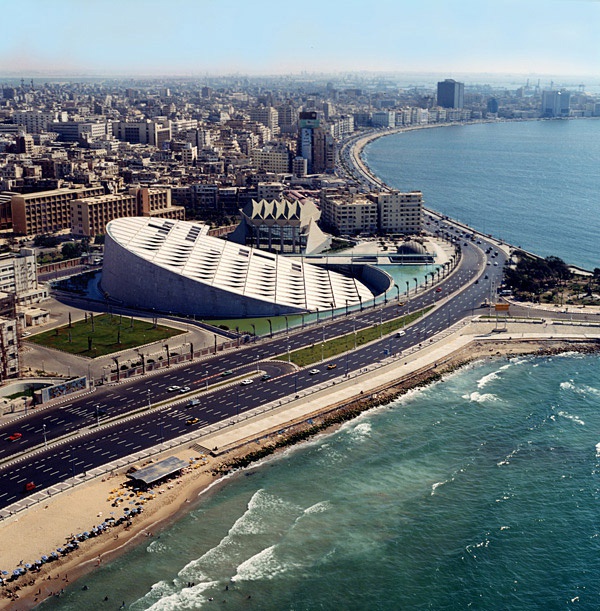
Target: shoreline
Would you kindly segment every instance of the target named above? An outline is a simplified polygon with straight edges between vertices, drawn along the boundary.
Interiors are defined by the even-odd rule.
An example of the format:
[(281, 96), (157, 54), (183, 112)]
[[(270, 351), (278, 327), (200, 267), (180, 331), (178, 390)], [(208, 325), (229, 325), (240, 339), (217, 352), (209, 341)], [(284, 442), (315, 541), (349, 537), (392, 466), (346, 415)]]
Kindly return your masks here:
[[(29, 573), (0, 590), (0, 609), (31, 609), (73, 582), (81, 579), (103, 563), (112, 561), (155, 534), (165, 529), (195, 508), (207, 494), (217, 491), (238, 470), (320, 434), (330, 434), (343, 423), (353, 419), (364, 412), (395, 400), (410, 390), (423, 387), (475, 362), (521, 355), (549, 356), (565, 352), (600, 353), (600, 339), (578, 340), (554, 338), (508, 339), (495, 338), (492, 342), (482, 341), (475, 337), (471, 342), (449, 354), (441, 363), (430, 362), (428, 366), (371, 389), (367, 394), (355, 395), (337, 403), (325, 405), (310, 415), (289, 423), (283, 435), (281, 426), (265, 430), (263, 439), (245, 438), (219, 456), (196, 461), (185, 473), (160, 486), (159, 492), (144, 507), (144, 512), (133, 519), (130, 526), (121, 525), (110, 528), (108, 533), (82, 542), (78, 550), (54, 562), (42, 565), (41, 570), (34, 574)], [(62, 513), (67, 506), (78, 506), (84, 497), (96, 504), (90, 517), (98, 519), (110, 506), (103, 499), (111, 489), (126, 478), (124, 471), (117, 475), (84, 485), (51, 499), (46, 507), (39, 506), (0, 526), (0, 545), (15, 538), (12, 532), (20, 528), (32, 534), (32, 524), (37, 523), (43, 530), (43, 521), (55, 512)], [(181, 448), (168, 454), (190, 457), (190, 448)], [(66, 519), (71, 528), (84, 520), (67, 514)], [(46, 552), (36, 552), (36, 556), (50, 551), (51, 544), (43, 542), (38, 547)], [(5, 597), (9, 590), (18, 594), (17, 600)], [(72, 530), (60, 532), (60, 542)]]

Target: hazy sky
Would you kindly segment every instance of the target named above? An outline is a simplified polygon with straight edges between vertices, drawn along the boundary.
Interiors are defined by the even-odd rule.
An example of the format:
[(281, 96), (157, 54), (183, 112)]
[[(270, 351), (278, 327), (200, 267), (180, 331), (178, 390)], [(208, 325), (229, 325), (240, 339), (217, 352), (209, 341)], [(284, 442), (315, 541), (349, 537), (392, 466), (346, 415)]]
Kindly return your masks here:
[(140, 75), (163, 74), (261, 74), (346, 71), (443, 72), (451, 75), (469, 72), (581, 75), (597, 75), (600, 71), (600, 0), (216, 0), (0, 0), (0, 74), (15, 73), (26, 77), (34, 71), (54, 73)]

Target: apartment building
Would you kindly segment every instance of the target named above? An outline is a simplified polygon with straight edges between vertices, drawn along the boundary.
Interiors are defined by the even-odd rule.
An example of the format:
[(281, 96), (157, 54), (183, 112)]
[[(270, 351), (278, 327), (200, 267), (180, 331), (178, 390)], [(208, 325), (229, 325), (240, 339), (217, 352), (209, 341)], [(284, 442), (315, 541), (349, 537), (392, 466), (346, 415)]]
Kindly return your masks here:
[(20, 235), (33, 235), (53, 233), (71, 228), (71, 202), (76, 199), (99, 196), (105, 193), (103, 187), (74, 188), (72, 189), (59, 189), (27, 194), (13, 194), (11, 198), (11, 211), (12, 225), (14, 233)]
[(160, 122), (148, 120), (137, 122), (129, 122), (117, 121), (112, 123), (112, 128), (114, 137), (120, 140), (135, 144), (148, 144), (161, 148), (164, 142), (171, 140), (172, 134), (171, 126), (169, 122)]
[(277, 144), (268, 144), (261, 148), (252, 150), (251, 152), (252, 166), (257, 169), (281, 174), (290, 172), (290, 159), (291, 155), (290, 150), (282, 143)]
[(324, 189), (321, 195), (321, 210), (323, 223), (343, 235), (354, 235), (362, 233), (375, 233), (378, 228), (378, 207), (377, 203), (368, 199), (364, 195), (352, 193), (347, 191), (329, 190)]
[(367, 196), (375, 202), (378, 208), (378, 228), (381, 233), (387, 234), (391, 233), (412, 234), (416, 234), (420, 233), (422, 229), (423, 213), (423, 205), (422, 194), (419, 190), (406, 193), (394, 191), (370, 194)]
[(17, 303), (26, 305), (39, 302), (47, 298), (48, 294), (47, 287), (38, 285), (37, 274), (37, 263), (34, 249), (22, 249), (18, 254), (12, 253), (6, 253), (0, 254), (0, 292), (3, 293), (14, 295)]
[(133, 187), (126, 192), (74, 200), (71, 204), (72, 231), (74, 235), (91, 237), (104, 234), (109, 221), (119, 218), (141, 216), (149, 216), (181, 220), (185, 220), (185, 209), (181, 206), (171, 206), (171, 189), (161, 189), (141, 188)]

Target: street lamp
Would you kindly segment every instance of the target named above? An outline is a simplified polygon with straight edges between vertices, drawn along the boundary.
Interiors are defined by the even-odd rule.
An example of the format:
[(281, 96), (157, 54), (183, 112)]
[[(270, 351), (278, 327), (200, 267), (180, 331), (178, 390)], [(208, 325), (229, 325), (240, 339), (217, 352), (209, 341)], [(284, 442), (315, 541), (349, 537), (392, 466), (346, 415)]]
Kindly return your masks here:
[(253, 330), (254, 340), (255, 343), (256, 341), (256, 328), (255, 324), (251, 323), (250, 323)]
[(148, 408), (151, 409), (151, 390), (149, 389), (147, 389), (147, 396), (148, 404)]
[(397, 300), (399, 303), (400, 297), (400, 289), (398, 285), (398, 284), (395, 283), (394, 286), (396, 288), (397, 292)]
[(289, 334), (289, 330), (288, 317), (287, 315), (284, 315), (284, 317), (286, 325), (286, 334)]
[(47, 447), (47, 441), (46, 430), (46, 426), (47, 425), (43, 424), (43, 431), (44, 443), (44, 447)]
[(331, 318), (333, 321), (334, 317), (334, 302), (332, 302), (330, 303), (331, 309)]
[(407, 300), (411, 299), (409, 297), (409, 282), (407, 279), (406, 284), (407, 288), (406, 292)]
[(206, 376), (205, 380), (205, 384), (206, 386), (205, 390), (208, 390), (208, 380), (209, 372), (207, 371), (205, 371), (205, 376)]
[(269, 317), (267, 320), (267, 321), (269, 324), (270, 331), (270, 335), (271, 339), (273, 336), (272, 321)]
[(97, 428), (98, 427), (100, 426), (99, 417), (99, 407), (96, 403), (95, 408), (97, 424)]

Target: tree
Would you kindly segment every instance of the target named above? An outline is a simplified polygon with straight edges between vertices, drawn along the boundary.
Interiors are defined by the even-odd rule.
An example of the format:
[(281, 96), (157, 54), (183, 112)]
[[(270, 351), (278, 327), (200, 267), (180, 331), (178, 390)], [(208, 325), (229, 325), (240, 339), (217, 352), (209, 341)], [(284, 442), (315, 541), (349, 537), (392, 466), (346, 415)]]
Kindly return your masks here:
[(67, 242), (62, 245), (61, 250), (61, 254), (64, 259), (71, 259), (75, 258), (80, 257), (84, 250), (82, 243), (72, 242)]

